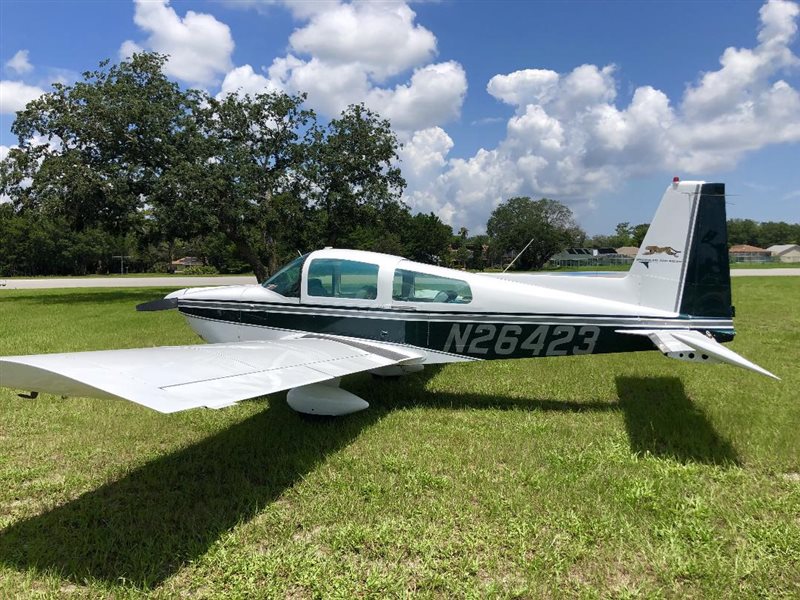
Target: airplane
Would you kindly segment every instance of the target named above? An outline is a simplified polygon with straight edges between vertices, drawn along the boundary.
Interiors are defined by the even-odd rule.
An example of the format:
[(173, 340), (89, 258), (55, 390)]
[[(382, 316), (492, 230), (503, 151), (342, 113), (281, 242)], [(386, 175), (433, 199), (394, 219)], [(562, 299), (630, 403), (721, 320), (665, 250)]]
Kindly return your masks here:
[(287, 402), (297, 412), (316, 415), (344, 415), (368, 408), (369, 402), (339, 387), (341, 377), (366, 370), (378, 376), (398, 376), (423, 370), (424, 365), (481, 360), (528, 358), (660, 350), (668, 358), (698, 363), (728, 363), (777, 379), (774, 375), (722, 345), (735, 337), (728, 258), (724, 184), (675, 180), (668, 186), (629, 273), (621, 277), (526, 275), (523, 283), (511, 275), (492, 276), (429, 265), (386, 254), (331, 248), (310, 252), (290, 262), (262, 284), (182, 289), (136, 307), (142, 311), (177, 309), (206, 344), (183, 346), (0, 357), (0, 386), (26, 390), (62, 395), (126, 399), (166, 414), (198, 407), (219, 408), (287, 389)]

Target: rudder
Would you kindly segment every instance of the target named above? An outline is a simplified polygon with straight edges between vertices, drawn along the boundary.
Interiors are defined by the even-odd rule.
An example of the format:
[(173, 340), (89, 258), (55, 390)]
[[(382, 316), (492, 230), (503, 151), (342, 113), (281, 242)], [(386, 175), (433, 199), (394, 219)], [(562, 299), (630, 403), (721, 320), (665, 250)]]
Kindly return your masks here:
[(725, 185), (721, 183), (703, 183), (701, 187), (685, 273), (679, 312), (686, 315), (731, 318), (733, 314), (728, 248), (727, 225), (725, 202)]

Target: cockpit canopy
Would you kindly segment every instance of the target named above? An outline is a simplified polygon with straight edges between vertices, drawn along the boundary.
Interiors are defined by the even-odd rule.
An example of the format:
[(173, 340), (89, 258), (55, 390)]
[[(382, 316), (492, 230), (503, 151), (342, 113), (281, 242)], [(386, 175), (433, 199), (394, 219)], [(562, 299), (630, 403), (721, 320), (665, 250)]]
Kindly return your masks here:
[(300, 298), (300, 292), (303, 266), (310, 253), (308, 253), (299, 257), (287, 264), (262, 284), (263, 287), (286, 297)]
[(472, 301), (472, 291), (468, 281), (431, 272), (441, 269), (408, 261), (398, 257), (367, 252), (334, 250), (323, 250), (301, 256), (286, 265), (261, 285), (265, 288), (288, 298), (305, 298), (316, 303), (325, 303), (327, 299), (348, 299), (356, 301), (376, 301), (384, 303), (436, 303), (467, 304)]

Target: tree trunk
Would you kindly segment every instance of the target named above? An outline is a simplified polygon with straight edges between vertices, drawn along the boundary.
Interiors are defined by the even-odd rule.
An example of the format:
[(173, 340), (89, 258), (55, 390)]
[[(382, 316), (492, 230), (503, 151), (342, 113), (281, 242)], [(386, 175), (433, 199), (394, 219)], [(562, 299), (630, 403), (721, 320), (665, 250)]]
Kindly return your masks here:
[(233, 242), (240, 257), (248, 263), (252, 268), (258, 282), (261, 283), (265, 281), (269, 275), (267, 268), (261, 261), (257, 253), (245, 239), (228, 231), (228, 236)]

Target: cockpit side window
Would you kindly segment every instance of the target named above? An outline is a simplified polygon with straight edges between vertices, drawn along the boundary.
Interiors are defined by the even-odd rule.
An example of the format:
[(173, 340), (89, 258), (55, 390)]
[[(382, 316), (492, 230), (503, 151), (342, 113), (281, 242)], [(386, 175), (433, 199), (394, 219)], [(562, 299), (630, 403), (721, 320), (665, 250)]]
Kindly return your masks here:
[(443, 303), (466, 304), (472, 301), (472, 293), (469, 285), (466, 281), (401, 269), (397, 269), (394, 276), (392, 298), (397, 301)]
[(286, 265), (261, 285), (268, 290), (273, 291), (286, 297), (299, 298), (302, 269), (308, 254), (299, 257)]
[(307, 292), (309, 296), (373, 300), (377, 298), (378, 271), (379, 267), (375, 264), (339, 259), (314, 259), (309, 266)]

